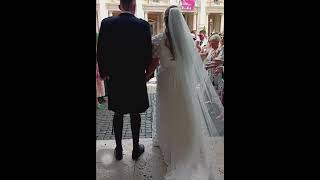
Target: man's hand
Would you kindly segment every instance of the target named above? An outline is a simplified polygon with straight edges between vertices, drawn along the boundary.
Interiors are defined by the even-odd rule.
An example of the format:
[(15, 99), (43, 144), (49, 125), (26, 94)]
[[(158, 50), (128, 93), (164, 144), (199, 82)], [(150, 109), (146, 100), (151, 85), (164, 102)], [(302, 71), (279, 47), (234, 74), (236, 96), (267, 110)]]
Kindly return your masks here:
[(154, 77), (154, 72), (156, 68), (160, 65), (160, 59), (158, 58), (153, 58), (150, 65), (147, 67), (146, 74), (146, 80), (148, 81), (152, 78)]
[(149, 75), (151, 74), (149, 73), (153, 73), (155, 69), (159, 66), (160, 62), (160, 59), (158, 58), (153, 58), (150, 65), (147, 67), (146, 74)]
[(153, 73), (149, 75), (147, 75), (146, 79), (146, 83), (147, 82), (154, 77), (154, 73)]
[(101, 80), (105, 81), (107, 78), (107, 76), (104, 77), (100, 76)]

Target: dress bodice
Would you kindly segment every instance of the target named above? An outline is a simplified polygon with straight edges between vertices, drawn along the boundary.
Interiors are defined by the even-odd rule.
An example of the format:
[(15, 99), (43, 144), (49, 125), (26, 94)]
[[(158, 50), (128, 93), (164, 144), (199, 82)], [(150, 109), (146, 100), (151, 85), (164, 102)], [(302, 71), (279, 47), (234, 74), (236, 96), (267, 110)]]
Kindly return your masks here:
[(172, 68), (176, 66), (176, 62), (169, 49), (165, 44), (166, 40), (166, 35), (165, 33), (161, 33), (158, 35), (154, 36), (152, 40), (153, 48), (153, 57), (156, 57), (160, 59), (160, 68), (164, 68), (164, 69), (168, 68)]

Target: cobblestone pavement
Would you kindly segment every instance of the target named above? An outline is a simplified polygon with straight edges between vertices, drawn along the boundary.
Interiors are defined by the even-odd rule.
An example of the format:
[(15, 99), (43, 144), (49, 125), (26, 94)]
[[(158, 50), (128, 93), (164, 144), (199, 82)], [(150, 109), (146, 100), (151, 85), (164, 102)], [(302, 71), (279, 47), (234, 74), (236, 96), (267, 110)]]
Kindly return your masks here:
[[(101, 110), (97, 109), (96, 114), (96, 140), (107, 140), (114, 139), (113, 131), (112, 130), (112, 126), (113, 112), (108, 110), (107, 107), (107, 103), (105, 103), (106, 108), (105, 108)], [(150, 84), (149, 82), (147, 86), (148, 88), (148, 93), (150, 106), (145, 113), (141, 113), (141, 126), (140, 137), (143, 138), (152, 138), (152, 127), (153, 115), (152, 117), (153, 111), (153, 106), (155, 106), (155, 95), (156, 89), (155, 82), (153, 81), (152, 80)], [(131, 139), (132, 137), (130, 123), (130, 118), (129, 114), (125, 115), (124, 116), (123, 135), (123, 139)]]

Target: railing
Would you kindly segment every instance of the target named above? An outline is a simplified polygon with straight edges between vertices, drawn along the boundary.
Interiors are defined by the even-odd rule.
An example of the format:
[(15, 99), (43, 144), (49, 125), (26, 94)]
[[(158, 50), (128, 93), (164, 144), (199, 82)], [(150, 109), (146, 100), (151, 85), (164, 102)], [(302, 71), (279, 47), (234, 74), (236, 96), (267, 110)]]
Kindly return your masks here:
[(170, 4), (170, 0), (144, 0), (144, 4), (164, 4), (169, 5)]
[(106, 0), (106, 3), (116, 3), (120, 4), (120, 0)]
[(224, 6), (224, 0), (207, 0), (207, 6), (211, 7), (214, 6)]

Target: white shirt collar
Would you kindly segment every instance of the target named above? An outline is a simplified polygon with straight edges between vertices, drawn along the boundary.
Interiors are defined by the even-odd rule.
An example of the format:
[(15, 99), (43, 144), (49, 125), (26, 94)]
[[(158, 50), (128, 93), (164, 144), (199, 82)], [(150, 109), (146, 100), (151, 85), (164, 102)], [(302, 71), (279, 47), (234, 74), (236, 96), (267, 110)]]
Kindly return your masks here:
[(134, 15), (130, 12), (128, 11), (127, 11), (121, 11), (120, 14), (125, 13)]

